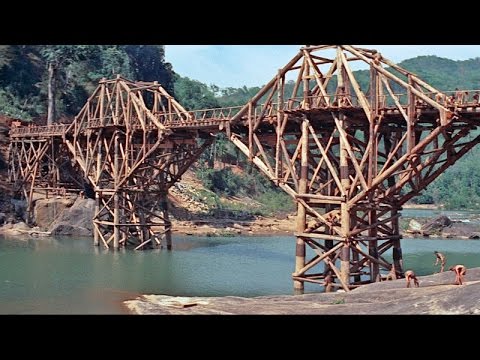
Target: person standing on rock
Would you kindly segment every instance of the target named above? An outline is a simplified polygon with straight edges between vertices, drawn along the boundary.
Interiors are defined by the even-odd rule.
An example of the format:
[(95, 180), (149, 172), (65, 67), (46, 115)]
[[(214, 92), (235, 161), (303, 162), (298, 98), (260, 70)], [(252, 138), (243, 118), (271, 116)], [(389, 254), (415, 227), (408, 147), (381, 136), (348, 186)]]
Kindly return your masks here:
[(388, 273), (386, 277), (386, 281), (392, 280), (396, 280), (397, 278), (397, 276), (395, 267), (394, 263), (393, 265), (392, 263), (390, 272)]
[(443, 254), (437, 251), (434, 251), (434, 253), (436, 257), (436, 262), (435, 260), (434, 266), (437, 266), (440, 261), (441, 267), (440, 272), (444, 272), (444, 270), (446, 262), (446, 256)]
[(463, 285), (464, 281), (464, 277), (466, 274), (466, 267), (463, 265), (456, 265), (449, 268), (450, 271), (454, 271), (456, 275), (455, 281), (455, 285)]
[(405, 277), (407, 284), (407, 288), (410, 288), (410, 281), (413, 280), (415, 287), (419, 288), (419, 282), (415, 274), (412, 270), (409, 270), (405, 272)]

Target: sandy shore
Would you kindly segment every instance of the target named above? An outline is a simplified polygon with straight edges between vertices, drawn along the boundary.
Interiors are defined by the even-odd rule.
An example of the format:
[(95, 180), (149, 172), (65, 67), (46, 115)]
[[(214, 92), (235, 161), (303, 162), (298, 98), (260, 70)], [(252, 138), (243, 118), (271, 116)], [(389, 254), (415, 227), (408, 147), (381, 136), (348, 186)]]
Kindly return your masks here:
[(254, 236), (271, 235), (293, 235), (295, 228), (295, 216), (289, 216), (285, 219), (265, 218), (256, 218), (255, 220), (247, 221), (228, 219), (203, 219), (187, 221), (180, 221), (176, 220), (172, 221), (173, 233), (176, 234), (198, 236), (225, 236), (250, 235)]

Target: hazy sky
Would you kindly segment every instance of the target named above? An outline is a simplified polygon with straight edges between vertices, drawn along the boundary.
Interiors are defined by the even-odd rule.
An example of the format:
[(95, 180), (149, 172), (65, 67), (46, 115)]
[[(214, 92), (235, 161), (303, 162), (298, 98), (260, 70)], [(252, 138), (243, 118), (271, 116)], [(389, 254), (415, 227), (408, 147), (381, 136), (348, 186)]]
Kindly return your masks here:
[[(296, 54), (301, 45), (166, 45), (166, 61), (171, 62), (175, 71), (181, 75), (209, 84), (215, 84), (221, 87), (259, 86), (268, 82), (275, 76), (278, 70), (289, 62)], [(435, 55), (456, 60), (464, 60), (480, 56), (480, 45), (357, 45), (366, 48), (376, 49), (381, 52), (383, 56), (395, 62), (421, 55)]]

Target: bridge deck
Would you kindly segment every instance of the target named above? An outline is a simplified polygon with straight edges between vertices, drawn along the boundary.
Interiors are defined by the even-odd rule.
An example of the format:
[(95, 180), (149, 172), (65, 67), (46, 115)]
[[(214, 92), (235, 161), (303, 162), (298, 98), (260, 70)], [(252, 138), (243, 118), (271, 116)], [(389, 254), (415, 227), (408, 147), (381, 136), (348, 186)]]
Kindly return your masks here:
[[(156, 116), (159, 122), (169, 130), (191, 130), (218, 131), (220, 124), (228, 122), (242, 107), (224, 108), (198, 110), (190, 112), (191, 119), (183, 119), (177, 114), (157, 114)], [(298, 107), (283, 110), (284, 112), (294, 116), (301, 116), (307, 112), (313, 120), (332, 122), (331, 112), (344, 111), (348, 116), (357, 120), (367, 120), (363, 108), (357, 105), (355, 106), (313, 106), (307, 109)], [(72, 124), (55, 124), (47, 126), (24, 126), (12, 128), (10, 132), (10, 138), (36, 138), (59, 137), (63, 136)], [(476, 102), (471, 102), (460, 105), (451, 106), (447, 108), (467, 119), (480, 115), (480, 104)], [(416, 105), (416, 112), (419, 117), (419, 123), (435, 121), (439, 111), (429, 105)], [(95, 119), (83, 124), (84, 130), (121, 126), (127, 126), (123, 123), (115, 123), (112, 118), (105, 120)], [(396, 106), (383, 107), (381, 112), (384, 117), (394, 122), (403, 120), (402, 114)], [(277, 109), (272, 109), (263, 119), (265, 123), (270, 123), (276, 119)], [(142, 126), (132, 121), (128, 126), (133, 130), (141, 130)], [(151, 124), (145, 130), (157, 130), (157, 125)], [(403, 111), (407, 111), (406, 105)]]

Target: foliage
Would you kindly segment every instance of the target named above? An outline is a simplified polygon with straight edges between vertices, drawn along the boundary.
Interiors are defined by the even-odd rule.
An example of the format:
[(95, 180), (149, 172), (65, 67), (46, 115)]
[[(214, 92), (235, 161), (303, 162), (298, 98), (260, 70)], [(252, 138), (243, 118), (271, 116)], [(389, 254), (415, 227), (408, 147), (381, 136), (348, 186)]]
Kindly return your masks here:
[(13, 95), (8, 89), (0, 89), (0, 113), (16, 119), (21, 119), (27, 121), (32, 120), (31, 113), (34, 113), (38, 111), (42, 111), (43, 109), (37, 102), (31, 99), (26, 99), (22, 103), (19, 98)]
[(270, 189), (262, 194), (258, 199), (259, 202), (263, 204), (260, 210), (260, 214), (264, 216), (269, 216), (289, 213), (295, 210), (295, 204), (292, 198), (288, 195), (282, 191), (275, 189)]
[(228, 196), (248, 196), (257, 200), (261, 205), (255, 209), (249, 204), (228, 207), (229, 209), (239, 211), (247, 211), (253, 212), (258, 215), (270, 215), (283, 213), (287, 213), (293, 210), (293, 200), (286, 194), (277, 188), (264, 176), (257, 171), (251, 171), (251, 165), (244, 164), (245, 171), (240, 175), (233, 172), (231, 167), (226, 167), (222, 169), (214, 169), (206, 167), (201, 167), (197, 170), (196, 174), (206, 188), (215, 193), (222, 194)]
[(48, 66), (51, 62), (56, 67), (57, 109), (59, 117), (76, 115), (84, 104), (89, 96), (96, 87), (101, 78), (113, 78), (118, 74), (131, 80), (158, 81), (169, 91), (173, 91), (173, 71), (171, 65), (164, 60), (164, 47), (159, 45), (23, 45), (5, 45), (0, 47), (0, 89), (4, 94), (0, 98), (0, 114), (20, 117), (24, 119), (35, 118), (46, 115)]
[(426, 199), (436, 204), (442, 204), (449, 209), (471, 209), (480, 207), (480, 148), (475, 148), (460, 159), (454, 166), (448, 169), (441, 175), (424, 191), (422, 195), (417, 201), (419, 203), (429, 203), (424, 201)]
[(218, 98), (219, 105), (223, 107), (238, 106), (246, 104), (249, 100), (259, 92), (261, 88), (259, 87), (255, 87), (247, 88), (245, 85), (241, 88), (235, 88), (229, 87), (225, 89), (218, 90), (217, 93), (219, 92), (221, 94)]
[(181, 77), (177, 75), (175, 77), (174, 90), (177, 101), (187, 110), (202, 109), (211, 109), (220, 107), (219, 103), (211, 89), (207, 85), (195, 80), (193, 80), (187, 77)]

